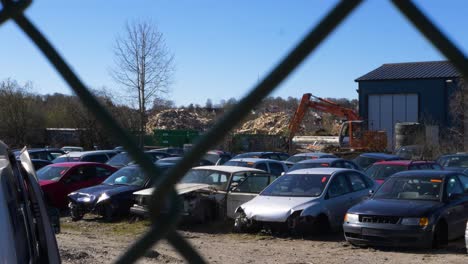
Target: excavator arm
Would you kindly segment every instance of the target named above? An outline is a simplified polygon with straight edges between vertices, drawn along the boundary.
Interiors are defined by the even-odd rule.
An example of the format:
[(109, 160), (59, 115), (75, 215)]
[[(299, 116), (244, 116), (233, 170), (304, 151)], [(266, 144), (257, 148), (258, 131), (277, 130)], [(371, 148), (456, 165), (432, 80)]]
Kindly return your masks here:
[[(297, 132), (302, 121), (309, 108), (323, 112), (329, 113), (334, 115), (340, 117), (346, 118), (347, 121), (351, 121), (360, 120), (359, 116), (354, 110), (347, 108), (343, 107), (336, 103), (319, 97), (314, 96), (310, 93), (305, 93), (302, 97), (301, 101), (298, 107), (289, 124), (289, 140), (290, 142)], [(313, 98), (316, 100), (311, 100)]]

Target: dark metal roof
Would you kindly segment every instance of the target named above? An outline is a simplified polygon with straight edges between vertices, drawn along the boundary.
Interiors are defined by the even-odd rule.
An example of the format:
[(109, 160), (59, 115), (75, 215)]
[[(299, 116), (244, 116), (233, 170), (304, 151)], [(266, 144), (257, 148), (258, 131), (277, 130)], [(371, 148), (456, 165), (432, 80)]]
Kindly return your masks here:
[(356, 82), (363, 81), (384, 80), (407, 79), (423, 79), (446, 78), (454, 78), (461, 77), (461, 73), (448, 61), (431, 61), (429, 62), (421, 62), (399, 63), (384, 64), (376, 69), (362, 76), (355, 80)]

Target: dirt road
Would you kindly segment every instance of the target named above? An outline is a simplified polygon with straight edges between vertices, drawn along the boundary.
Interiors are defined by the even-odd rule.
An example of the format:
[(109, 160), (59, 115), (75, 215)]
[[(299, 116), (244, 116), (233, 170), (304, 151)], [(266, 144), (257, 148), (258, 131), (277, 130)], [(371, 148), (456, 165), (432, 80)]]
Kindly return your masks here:
[[(362, 264), (369, 263), (419, 263), (424, 264), (435, 263), (468, 264), (468, 258), (463, 239), (450, 243), (447, 248), (438, 250), (414, 250), (392, 249), (357, 248), (346, 243), (340, 234), (333, 234), (307, 239), (273, 237), (265, 234), (253, 235), (229, 233), (229, 227), (218, 224), (210, 225), (210, 230), (205, 230), (200, 226), (189, 228), (187, 227), (180, 231), (204, 257), (209, 263), (358, 263)], [(118, 257), (137, 236), (144, 232), (148, 225), (145, 221), (130, 223), (125, 220), (114, 223), (104, 223), (96, 219), (87, 219), (74, 223), (64, 217), (62, 224), (62, 233), (57, 236), (63, 263), (110, 263)], [(184, 263), (182, 259), (172, 247), (163, 241), (143, 257), (138, 263)]]

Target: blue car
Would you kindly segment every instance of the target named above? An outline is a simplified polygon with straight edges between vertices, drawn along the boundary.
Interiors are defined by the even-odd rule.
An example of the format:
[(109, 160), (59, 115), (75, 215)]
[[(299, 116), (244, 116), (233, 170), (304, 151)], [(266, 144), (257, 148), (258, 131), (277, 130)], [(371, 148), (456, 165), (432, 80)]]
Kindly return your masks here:
[[(101, 184), (91, 187), (81, 189), (68, 195), (69, 201), (70, 214), (73, 221), (77, 221), (83, 218), (86, 213), (94, 213), (103, 216), (106, 220), (110, 220), (114, 217), (128, 214), (133, 203), (133, 192), (148, 188), (152, 185), (152, 179), (146, 175), (138, 165), (130, 165), (117, 171), (111, 175)], [(157, 166), (164, 172), (175, 165), (175, 164), (164, 163)]]
[(350, 208), (346, 214), (343, 226), (344, 234), (347, 241), (356, 245), (387, 246), (428, 247), (444, 245), (450, 240), (462, 237), (465, 232), (465, 226), (468, 219), (468, 176), (457, 172), (447, 171), (423, 170), (419, 171), (407, 171), (398, 173), (388, 178), (372, 197)]
[(454, 154), (444, 155), (438, 158), (437, 161), (445, 170), (449, 170), (454, 171), (465, 173), (465, 175), (468, 170), (468, 154), (464, 153), (456, 153), (458, 154)]

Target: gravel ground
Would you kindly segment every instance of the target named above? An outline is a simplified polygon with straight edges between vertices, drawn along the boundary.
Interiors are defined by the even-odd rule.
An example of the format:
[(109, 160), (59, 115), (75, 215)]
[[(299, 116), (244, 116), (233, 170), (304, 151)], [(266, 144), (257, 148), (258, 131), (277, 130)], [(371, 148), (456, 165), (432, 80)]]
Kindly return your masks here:
[[(436, 263), (467, 264), (468, 258), (463, 239), (451, 242), (447, 248), (436, 250), (382, 249), (354, 247), (344, 241), (342, 234), (338, 233), (304, 239), (300, 238), (285, 238), (275, 237), (265, 234), (250, 235), (246, 234), (234, 234), (229, 232), (229, 226), (218, 223), (209, 225), (209, 231), (203, 226), (183, 227), (179, 231), (203, 256), (209, 263), (364, 263), (422, 263)], [(122, 220), (112, 223), (106, 223), (97, 218), (87, 218), (78, 222), (72, 222), (67, 218), (62, 218), (62, 233), (57, 235), (58, 242), (63, 263), (111, 263), (141, 234), (149, 227), (146, 221), (130, 222), (126, 220)], [(180, 263), (184, 262), (178, 254), (167, 242), (163, 241), (146, 254), (138, 263)]]

